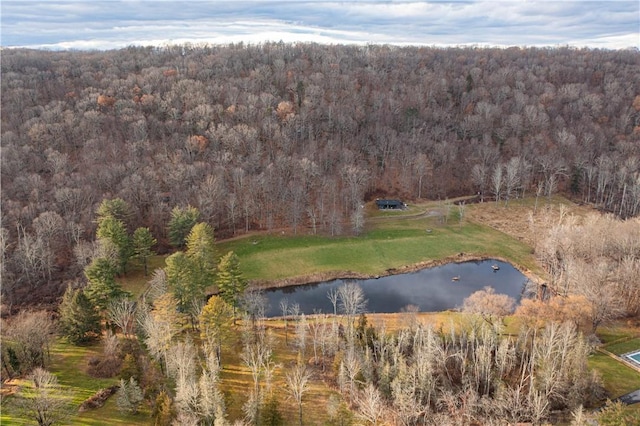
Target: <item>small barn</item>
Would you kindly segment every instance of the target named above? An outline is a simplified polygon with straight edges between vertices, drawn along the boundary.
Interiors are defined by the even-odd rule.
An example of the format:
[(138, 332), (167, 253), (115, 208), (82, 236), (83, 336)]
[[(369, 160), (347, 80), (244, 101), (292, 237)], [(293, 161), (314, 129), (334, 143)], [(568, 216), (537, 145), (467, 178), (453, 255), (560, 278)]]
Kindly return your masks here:
[(377, 199), (376, 202), (378, 209), (383, 210), (399, 210), (404, 209), (408, 206), (406, 204), (399, 200), (383, 199)]

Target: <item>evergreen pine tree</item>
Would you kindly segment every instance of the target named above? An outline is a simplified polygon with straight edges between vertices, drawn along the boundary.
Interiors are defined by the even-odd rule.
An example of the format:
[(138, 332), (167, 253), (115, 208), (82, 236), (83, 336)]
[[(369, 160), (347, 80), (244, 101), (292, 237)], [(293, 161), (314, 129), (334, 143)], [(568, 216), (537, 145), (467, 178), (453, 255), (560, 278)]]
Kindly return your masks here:
[(153, 236), (148, 228), (141, 227), (136, 229), (133, 235), (132, 241), (133, 245), (133, 255), (142, 263), (144, 270), (144, 275), (148, 276), (148, 259), (153, 254), (152, 247), (158, 242)]
[(168, 287), (175, 297), (178, 304), (178, 308), (180, 312), (184, 313), (188, 312), (192, 300), (196, 297), (200, 296), (204, 297), (204, 293), (199, 291), (193, 278), (193, 269), (191, 263), (185, 253), (178, 251), (166, 258), (165, 263), (166, 263), (165, 270)]
[(113, 265), (108, 259), (102, 258), (96, 258), (85, 269), (85, 274), (89, 281), (88, 285), (85, 289), (85, 293), (87, 297), (96, 308), (100, 311), (105, 311), (111, 301), (126, 294), (115, 280), (116, 271)]
[(238, 257), (232, 250), (222, 257), (218, 266), (218, 273), (216, 282), (221, 296), (223, 300), (233, 307), (234, 311), (234, 322), (236, 310), (239, 305), (240, 297), (244, 292), (247, 286), (247, 281), (243, 276), (241, 271)]
[(175, 411), (173, 406), (173, 402), (169, 396), (165, 391), (161, 391), (156, 398), (152, 413), (152, 417), (154, 420), (154, 426), (168, 426), (172, 424), (172, 421), (175, 415)]
[(97, 338), (101, 333), (102, 329), (99, 315), (90, 301), (81, 289), (74, 289), (68, 287), (59, 306), (60, 320), (59, 324), (62, 334), (66, 337), (74, 344), (79, 344), (86, 343)]
[(205, 223), (197, 223), (191, 230), (186, 240), (186, 244), (187, 248), (186, 253), (191, 265), (192, 279), (195, 287), (203, 292), (209, 286), (213, 285), (216, 273), (217, 259), (215, 244), (214, 232), (212, 227)]
[(128, 381), (121, 379), (120, 382), (120, 387), (117, 393), (117, 405), (120, 411), (131, 414), (137, 414), (140, 405), (144, 398), (141, 388), (132, 376)]
[(104, 199), (96, 211), (98, 227), (100, 226), (103, 219), (110, 217), (114, 218), (126, 224), (131, 214), (131, 210), (127, 202), (120, 198), (116, 198), (114, 199)]
[(197, 223), (200, 213), (195, 207), (189, 206), (185, 208), (176, 207), (172, 210), (170, 221), (168, 225), (168, 233), (169, 241), (175, 248), (182, 248), (185, 244), (186, 238), (193, 227)]
[(118, 258), (117, 273), (125, 273), (127, 265), (134, 252), (134, 247), (131, 238), (127, 232), (124, 222), (112, 216), (108, 216), (100, 219), (96, 234), (98, 238), (108, 240), (117, 248)]

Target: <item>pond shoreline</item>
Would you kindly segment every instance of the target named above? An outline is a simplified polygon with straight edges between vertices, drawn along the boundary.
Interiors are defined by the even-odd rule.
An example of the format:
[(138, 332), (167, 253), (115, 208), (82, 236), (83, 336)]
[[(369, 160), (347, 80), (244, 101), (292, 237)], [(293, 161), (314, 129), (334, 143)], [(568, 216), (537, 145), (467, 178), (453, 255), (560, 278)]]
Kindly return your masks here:
[(364, 274), (351, 271), (331, 271), (281, 279), (273, 280), (250, 280), (249, 284), (249, 288), (253, 290), (266, 290), (312, 284), (341, 279), (373, 279), (388, 276), (410, 273), (451, 263), (460, 263), (493, 259), (511, 264), (517, 270), (534, 283), (543, 285), (544, 281), (530, 270), (517, 265), (506, 259), (493, 256), (480, 256), (461, 253), (440, 259), (435, 259), (424, 261), (418, 263), (397, 268), (390, 268), (380, 274), (374, 275)]

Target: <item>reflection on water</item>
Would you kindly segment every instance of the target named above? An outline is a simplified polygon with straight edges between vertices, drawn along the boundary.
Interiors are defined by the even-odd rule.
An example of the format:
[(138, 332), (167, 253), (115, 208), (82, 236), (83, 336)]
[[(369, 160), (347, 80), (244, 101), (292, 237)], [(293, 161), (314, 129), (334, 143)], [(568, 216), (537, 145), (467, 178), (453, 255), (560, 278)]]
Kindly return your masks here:
[[(475, 262), (453, 263), (409, 273), (365, 280), (353, 280), (361, 286), (368, 301), (367, 312), (378, 313), (388, 313), (399, 312), (408, 305), (415, 305), (423, 312), (431, 312), (457, 308), (461, 306), (464, 299), (474, 292), (488, 286), (493, 287), (496, 293), (508, 295), (519, 301), (527, 280), (525, 276), (508, 263), (491, 260), (475, 261)], [(264, 293), (268, 300), (269, 305), (266, 311), (268, 317), (281, 315), (279, 304), (285, 297), (290, 305), (296, 303), (300, 306), (300, 311), (309, 314), (316, 312), (333, 313), (333, 306), (327, 296), (329, 291), (342, 285), (344, 280), (334, 280), (327, 282), (269, 290)], [(495, 270), (492, 266), (500, 268)]]

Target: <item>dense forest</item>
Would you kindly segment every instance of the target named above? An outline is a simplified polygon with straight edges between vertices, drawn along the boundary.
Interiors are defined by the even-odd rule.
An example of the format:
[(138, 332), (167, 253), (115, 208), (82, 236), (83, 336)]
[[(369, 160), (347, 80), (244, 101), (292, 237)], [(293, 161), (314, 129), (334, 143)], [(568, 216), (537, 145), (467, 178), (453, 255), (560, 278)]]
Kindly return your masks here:
[(68, 281), (82, 275), (96, 231), (95, 211), (104, 199), (122, 198), (132, 209), (127, 221), (128, 231), (147, 226), (163, 251), (171, 248), (166, 226), (176, 208), (195, 207), (220, 238), (253, 230), (289, 229), (295, 233), (345, 234), (353, 232), (361, 204), (378, 197), (443, 199), (476, 192), (480, 198), (505, 201), (528, 193), (546, 196), (559, 192), (624, 218), (640, 214), (640, 55), (637, 50), (435, 48), (267, 43), (258, 45), (148, 47), (102, 52), (52, 52), (12, 49), (2, 50), (2, 288), (4, 302), (15, 305), (60, 297)]

